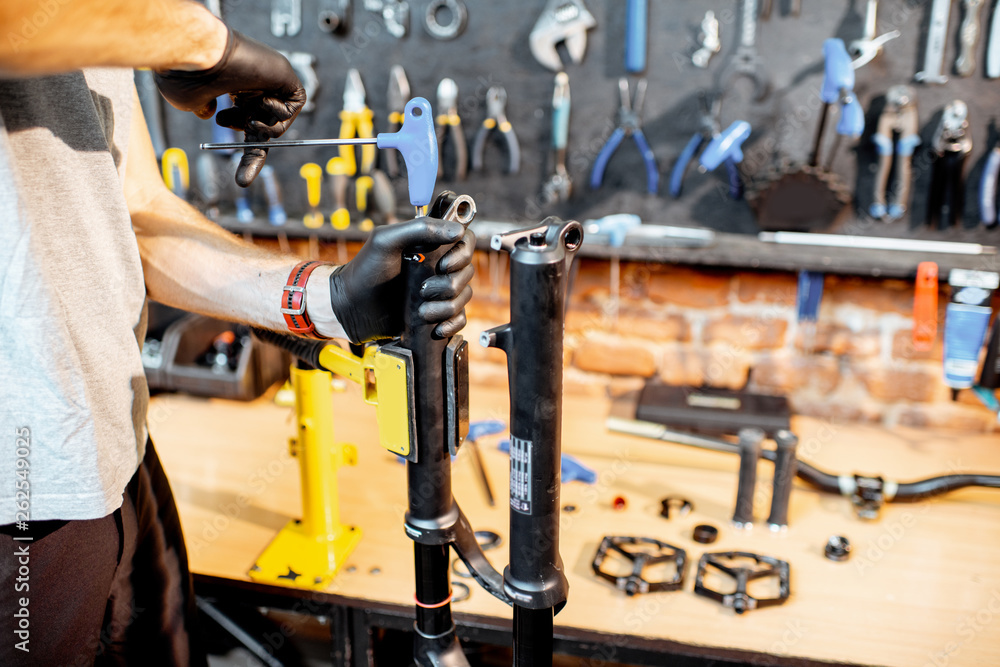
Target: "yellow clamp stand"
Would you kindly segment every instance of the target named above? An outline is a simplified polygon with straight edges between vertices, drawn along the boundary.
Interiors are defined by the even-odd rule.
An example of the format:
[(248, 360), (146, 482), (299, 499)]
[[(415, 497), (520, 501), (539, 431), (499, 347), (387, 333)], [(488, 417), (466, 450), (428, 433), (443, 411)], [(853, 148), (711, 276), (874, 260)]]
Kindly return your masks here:
[(366, 347), (363, 357), (358, 357), (330, 343), (324, 347), (319, 358), (322, 369), (291, 368), (291, 382), (295, 397), (297, 435), (289, 441), (291, 454), (299, 459), (303, 507), (302, 520), (291, 520), (265, 549), (249, 572), (250, 578), (260, 582), (314, 589), (326, 589), (362, 537), (360, 528), (343, 524), (340, 520), (337, 474), (339, 467), (356, 464), (357, 454), (354, 445), (335, 442), (332, 409), (332, 372), (361, 385), (365, 401), (376, 407), (380, 444), (391, 452), (411, 459), (415, 456), (414, 412), (412, 393), (412, 360), (409, 351), (391, 344)]

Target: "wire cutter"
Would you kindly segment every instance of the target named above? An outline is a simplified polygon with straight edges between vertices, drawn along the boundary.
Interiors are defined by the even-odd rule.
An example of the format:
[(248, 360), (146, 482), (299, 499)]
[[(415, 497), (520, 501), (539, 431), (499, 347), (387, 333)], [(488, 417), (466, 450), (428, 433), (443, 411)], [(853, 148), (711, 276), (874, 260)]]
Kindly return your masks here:
[(933, 155), (931, 189), (929, 195), (929, 206), (928, 221), (932, 226), (936, 223), (938, 229), (945, 229), (958, 223), (962, 217), (964, 205), (963, 197), (964, 193), (963, 172), (966, 159), (972, 149), (972, 138), (968, 131), (969, 124), (967, 104), (960, 100), (954, 100), (945, 107), (931, 144)]
[[(679, 198), (682, 192), (683, 181), (690, 163), (697, 153), (709, 145), (712, 140), (721, 134), (721, 126), (719, 120), (722, 98), (719, 94), (709, 103), (707, 94), (702, 93), (699, 101), (701, 108), (700, 122), (701, 126), (700, 130), (693, 135), (686, 145), (672, 170), (670, 184), (670, 193), (672, 197)], [(738, 200), (742, 198), (743, 192), (743, 183), (734, 157), (726, 156), (723, 161), (727, 170), (729, 181), (729, 195), (731, 199)], [(706, 165), (702, 164), (703, 169), (707, 169)]]
[(637, 84), (634, 100), (630, 100), (629, 81), (624, 77), (619, 80), (620, 105), (617, 117), (617, 127), (602, 148), (596, 159), (591, 174), (590, 185), (594, 190), (601, 186), (607, 164), (626, 136), (632, 137), (644, 160), (647, 177), (647, 192), (655, 195), (658, 188), (659, 172), (655, 157), (641, 129), (641, 115), (647, 84), (646, 79), (640, 79)]
[[(339, 139), (364, 138), (374, 137), (373, 114), (365, 101), (365, 90), (358, 70), (352, 68), (348, 72), (343, 99), (345, 105), (339, 115), (341, 122)], [(355, 154), (355, 145), (343, 145), (339, 147), (339, 156), (344, 162), (344, 173), (348, 176), (353, 176), (358, 172)], [(371, 143), (361, 146), (361, 174), (370, 174), (376, 158), (376, 146)]]
[(500, 86), (492, 86), (486, 93), (487, 116), (483, 121), (475, 138), (472, 156), (472, 171), (481, 171), (483, 167), (483, 158), (486, 142), (491, 130), (497, 129), (505, 139), (508, 153), (508, 162), (507, 173), (518, 173), (520, 166), (520, 155), (519, 142), (511, 124), (505, 114), (507, 98), (506, 90)]
[(466, 177), (468, 157), (466, 141), (457, 108), (458, 87), (454, 80), (445, 77), (439, 84), (437, 91), (437, 98), (438, 108), (441, 112), (436, 118), (437, 126), (436, 130), (439, 152), (438, 177), (443, 179), (445, 175), (444, 165), (445, 159), (444, 149), (446, 140), (450, 141), (455, 162), (454, 179), (463, 181)]
[[(387, 97), (389, 111), (388, 118), (391, 132), (395, 132), (402, 126), (404, 118), (404, 107), (410, 97), (410, 87), (404, 69), (398, 65), (394, 65), (390, 70)], [(396, 151), (386, 151), (382, 154), (385, 159), (385, 169), (390, 177), (396, 178), (400, 174), (398, 157)]]

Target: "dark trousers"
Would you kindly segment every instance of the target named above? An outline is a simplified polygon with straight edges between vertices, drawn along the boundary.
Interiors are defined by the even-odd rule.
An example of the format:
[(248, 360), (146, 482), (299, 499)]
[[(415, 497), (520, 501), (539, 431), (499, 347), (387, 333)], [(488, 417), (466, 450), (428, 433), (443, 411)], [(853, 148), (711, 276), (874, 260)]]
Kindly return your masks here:
[[(192, 636), (195, 617), (194, 597), (180, 523), (173, 496), (151, 442), (147, 442), (145, 457), (123, 495), (123, 506), (108, 517), (92, 520), (30, 522), (28, 531), (21, 531), (12, 526), (0, 526), (0, 665), (88, 666), (93, 665), (206, 665), (205, 656), (193, 648)], [(15, 632), (23, 627), (27, 609), (28, 652), (17, 648), (23, 637)], [(32, 542), (13, 539), (31, 535)]]

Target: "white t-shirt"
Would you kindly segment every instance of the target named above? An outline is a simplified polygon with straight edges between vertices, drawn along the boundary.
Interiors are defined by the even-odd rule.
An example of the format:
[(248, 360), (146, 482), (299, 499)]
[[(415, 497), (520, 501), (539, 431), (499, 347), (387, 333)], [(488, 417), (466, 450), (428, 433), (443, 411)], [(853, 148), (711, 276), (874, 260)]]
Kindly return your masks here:
[(141, 361), (141, 345), (145, 331), (145, 289), (138, 247), (125, 202), (123, 187), (133, 96), (132, 70), (96, 69), (53, 76), (0, 80), (0, 525), (16, 521), (15, 493), (18, 434), (28, 429), (27, 461), (30, 520), (89, 519), (104, 517), (120, 506), (123, 492), (144, 454), (148, 390)]

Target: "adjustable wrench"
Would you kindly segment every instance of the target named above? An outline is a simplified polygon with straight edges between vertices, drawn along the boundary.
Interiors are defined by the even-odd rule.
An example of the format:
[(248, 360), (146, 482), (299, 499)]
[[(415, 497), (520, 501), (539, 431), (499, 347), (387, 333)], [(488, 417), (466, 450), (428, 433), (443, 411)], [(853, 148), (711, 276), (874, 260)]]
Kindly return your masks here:
[(307, 100), (302, 109), (302, 113), (309, 113), (315, 109), (316, 92), (319, 86), (319, 80), (314, 68), (317, 60), (313, 54), (305, 52), (288, 52), (279, 50), (279, 53), (287, 59), (300, 79), (306, 94)]
[(900, 36), (900, 30), (894, 30), (876, 37), (877, 25), (877, 16), (878, 0), (868, 0), (867, 4), (864, 34), (862, 38), (851, 42), (849, 46), (849, 52), (854, 58), (852, 65), (855, 70), (872, 61), (880, 52), (883, 44)]
[(758, 21), (758, 0), (742, 0), (742, 13), (739, 44), (736, 49), (727, 66), (722, 81), (723, 85), (731, 78), (739, 75), (746, 76), (754, 82), (754, 92), (756, 100), (761, 100), (767, 95), (769, 88), (769, 83), (763, 69), (763, 63), (756, 49), (756, 37)]
[(963, 0), (964, 15), (960, 30), (960, 51), (955, 64), (955, 72), (962, 77), (970, 77), (974, 71), (976, 64), (976, 51), (980, 30), (980, 12), (984, 0)]
[(577, 64), (581, 62), (586, 51), (587, 31), (597, 25), (596, 19), (587, 9), (581, 0), (549, 0), (530, 34), (529, 41), (531, 51), (537, 61), (544, 66), (554, 71), (561, 71), (563, 67), (556, 45), (562, 41), (565, 45), (571, 61)]
[(691, 56), (692, 62), (696, 67), (703, 68), (707, 68), (710, 60), (712, 56), (720, 51), (721, 45), (719, 34), (719, 22), (712, 10), (708, 10), (705, 15), (701, 23), (700, 46)]
[(916, 81), (926, 83), (937, 83), (942, 84), (947, 82), (948, 77), (941, 73), (947, 36), (950, 14), (951, 0), (934, 0), (931, 10), (931, 20), (928, 32), (927, 43), (925, 54), (924, 68), (914, 76)]

